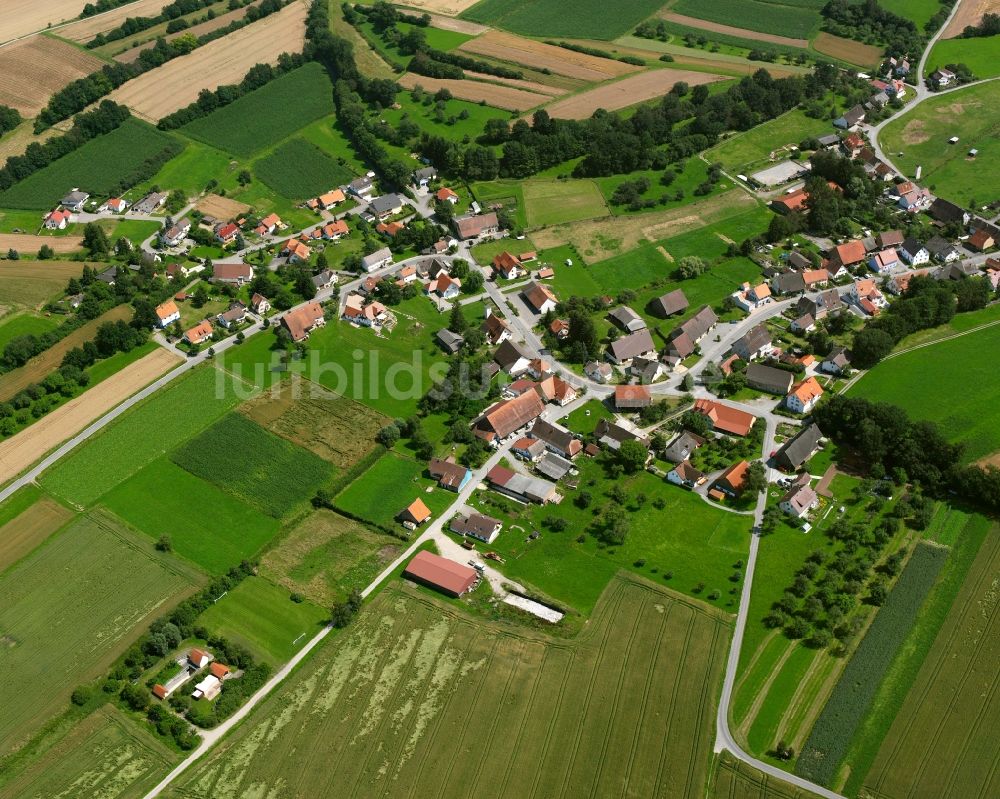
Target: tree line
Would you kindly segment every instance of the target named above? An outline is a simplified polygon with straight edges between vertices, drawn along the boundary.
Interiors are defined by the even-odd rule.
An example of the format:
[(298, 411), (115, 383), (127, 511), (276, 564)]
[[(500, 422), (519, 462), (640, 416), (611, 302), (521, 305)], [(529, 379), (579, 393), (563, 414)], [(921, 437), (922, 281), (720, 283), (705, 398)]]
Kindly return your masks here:
[(824, 19), (823, 29), (832, 34), (873, 45), (885, 46), (887, 54), (903, 55), (908, 54), (915, 56), (923, 50), (926, 38), (912, 21), (888, 11), (875, 0), (864, 0), (855, 4), (847, 0), (831, 0), (819, 11)]
[(16, 128), (20, 123), (22, 118), (19, 112), (15, 109), (5, 105), (0, 105), (0, 136)]
[[(162, 8), (158, 15), (146, 17), (128, 17), (118, 26), (108, 31), (98, 33), (94, 38), (85, 45), (89, 49), (94, 49), (108, 43), (126, 38), (160, 24), (178, 20), (183, 16), (215, 4), (218, 0), (176, 0)], [(212, 19), (216, 15), (211, 10), (205, 19)], [(238, 8), (242, 3), (238, 0), (232, 0)], [(168, 33), (175, 32), (168, 28)]]

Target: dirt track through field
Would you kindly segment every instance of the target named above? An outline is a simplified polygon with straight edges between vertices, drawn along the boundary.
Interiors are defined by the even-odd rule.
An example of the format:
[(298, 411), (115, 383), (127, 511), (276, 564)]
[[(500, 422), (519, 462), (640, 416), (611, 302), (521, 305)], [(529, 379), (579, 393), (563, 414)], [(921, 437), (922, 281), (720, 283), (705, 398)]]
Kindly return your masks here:
[(985, 13), (1000, 13), (1000, 0), (962, 0), (959, 8), (949, 24), (942, 34), (942, 39), (954, 38), (960, 35), (965, 27), (978, 25)]
[(195, 101), (202, 89), (213, 89), (222, 84), (238, 83), (254, 64), (267, 62), (274, 65), (282, 52), (299, 53), (303, 45), (307, 7), (305, 0), (297, 0), (282, 10), (229, 35), (198, 48), (188, 55), (177, 58), (126, 83), (108, 97), (127, 106), (140, 116), (155, 121)]
[(527, 80), (504, 78), (476, 72), (466, 71), (465, 73), (467, 77), (521, 89), (531, 92), (557, 97), (566, 94), (567, 90), (565, 89)]
[(685, 26), (747, 39), (800, 48), (808, 48), (809, 42), (805, 39), (799, 39), (753, 31), (667, 11), (668, 12), (660, 12), (657, 16), (669, 21)]
[[(22, 253), (32, 255), (37, 252), (42, 245), (49, 245), (56, 254), (65, 254), (75, 252), (82, 248), (83, 240), (82, 236), (43, 236), (28, 234), (0, 234), (0, 252), (5, 254), (10, 248)], [(41, 214), (39, 220), (41, 224)]]
[(81, 13), (88, 0), (4, 0), (0, 22), (0, 42), (5, 42), (75, 18)]
[(701, 72), (670, 69), (659, 69), (630, 76), (619, 81), (599, 86), (556, 102), (546, 108), (551, 117), (567, 119), (587, 119), (599, 108), (613, 111), (665, 95), (676, 82), (684, 82), (692, 86), (726, 79), (722, 76)]
[(180, 362), (179, 358), (163, 348), (157, 349), (66, 403), (16, 435), (0, 443), (0, 486), (12, 479), (59, 444), (78, 433), (95, 420)]
[(449, 16), (456, 16), (476, 4), (480, 0), (408, 0), (402, 5), (424, 12)]
[(105, 63), (98, 58), (71, 45), (46, 36), (38, 35), (0, 48), (0, 104), (16, 108), (23, 116), (34, 117), (46, 105), (49, 96), (73, 80), (83, 77), (100, 68)]
[(435, 92), (443, 88), (448, 89), (455, 98), (476, 102), (484, 101), (489, 105), (502, 109), (520, 111), (535, 107), (550, 100), (550, 96), (527, 91), (522, 89), (469, 80), (438, 79), (406, 73), (398, 78), (399, 84), (409, 90), (418, 85), (429, 91)]
[(73, 516), (72, 511), (44, 496), (6, 524), (0, 527), (0, 573), (28, 554)]
[(600, 81), (638, 71), (639, 67), (614, 60), (592, 56), (496, 30), (492, 30), (477, 38), (463, 43), (458, 49), (465, 51), (541, 69), (547, 69), (558, 74), (590, 81)]
[(90, 42), (97, 34), (109, 31), (117, 27), (128, 18), (145, 17), (156, 17), (164, 6), (169, 4), (171, 0), (137, 0), (103, 14), (86, 18), (60, 28), (57, 32), (58, 36), (80, 43)]
[(491, 29), (488, 26), (469, 21), (431, 13), (427, 12), (430, 19), (430, 26), (439, 29), (462, 33), (475, 36), (486, 32)]

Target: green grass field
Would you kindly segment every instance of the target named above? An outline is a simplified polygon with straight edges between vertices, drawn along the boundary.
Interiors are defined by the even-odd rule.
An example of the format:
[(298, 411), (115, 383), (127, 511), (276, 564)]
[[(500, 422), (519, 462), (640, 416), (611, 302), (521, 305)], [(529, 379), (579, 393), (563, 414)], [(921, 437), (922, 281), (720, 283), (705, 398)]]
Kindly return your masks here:
[(169, 456), (174, 463), (196, 476), (206, 480), (250, 506), (274, 518), (281, 518), (312, 497), (316, 491), (332, 474), (331, 466), (314, 454), (270, 432), (241, 414), (230, 413), (183, 444)]
[(232, 172), (231, 156), (222, 151), (193, 140), (186, 140), (184, 150), (165, 164), (152, 178), (141, 185), (136, 193), (140, 194), (154, 186), (167, 186), (179, 189), (191, 197), (204, 190), (211, 180), (216, 180), (222, 183), (226, 175)]
[(321, 608), (307, 601), (297, 603), (290, 600), (288, 590), (259, 577), (252, 576), (245, 579), (235, 588), (205, 611), (198, 622), (211, 631), (249, 648), (255, 656), (275, 666), (286, 661), (315, 634), (329, 617), (329, 610)]
[[(615, 205), (610, 202), (616, 188), (624, 182), (645, 178), (650, 181), (650, 188), (640, 196), (645, 200), (653, 200), (657, 202), (654, 208), (644, 210), (661, 210), (679, 207), (698, 199), (714, 195), (732, 188), (733, 184), (725, 178), (716, 183), (707, 195), (695, 195), (694, 190), (707, 180), (709, 164), (694, 156), (682, 164), (672, 167), (677, 177), (666, 187), (659, 182), (665, 171), (651, 170), (639, 171), (624, 175), (596, 178), (595, 180), (613, 213), (617, 215), (640, 213), (645, 211), (631, 211), (627, 205)], [(675, 199), (678, 191), (684, 195), (679, 199)]]
[[(995, 410), (992, 400), (997, 390), (997, 372), (981, 354), (1000, 346), (1000, 325), (990, 327), (885, 360), (869, 372), (851, 388), (852, 395), (875, 401), (891, 403), (905, 408), (912, 418), (938, 422), (945, 437), (965, 445), (965, 460), (973, 461), (1000, 450), (1000, 411)], [(928, 373), (935, 375), (933, 380), (927, 380)]]
[(218, 796), (223, 787), (243, 796), (253, 785), (264, 795), (294, 781), (304, 796), (336, 796), (361, 788), (366, 795), (385, 797), (452, 795), (456, 787), (490, 786), (490, 795), (530, 797), (636, 795), (702, 799), (707, 781), (716, 694), (730, 629), (717, 613), (650, 585), (622, 578), (611, 586), (587, 631), (574, 640), (554, 640), (527, 628), (496, 625), (400, 583), (381, 592), (347, 633), (324, 645), (296, 674), (165, 794), (171, 798)]
[(607, 6), (597, 0), (581, 0), (575, 4), (571, 14), (566, 13), (566, 5), (559, 0), (483, 0), (461, 14), (463, 18), (529, 36), (561, 36), (609, 40), (631, 31), (634, 26), (654, 13), (662, 4), (656, 0), (624, 0), (615, 6), (613, 16), (607, 13)]
[[(931, 99), (886, 126), (880, 137), (880, 145), (892, 156), (895, 163), (906, 175), (913, 176), (917, 167), (922, 166), (922, 183), (932, 188), (935, 193), (964, 206), (973, 201), (982, 204), (1000, 199), (1000, 187), (992, 177), (1000, 166), (1000, 141), (995, 134), (1000, 121), (1000, 84), (993, 82), (964, 89)], [(971, 42), (993, 41), (989, 39), (963, 39), (944, 42), (961, 42), (961, 48), (972, 47)], [(968, 152), (973, 148), (980, 150), (977, 158), (968, 158)], [(952, 136), (959, 136), (959, 142), (953, 145), (948, 142)], [(993, 61), (1000, 66), (1000, 50)]]
[(680, 0), (672, 6), (671, 10), (688, 16), (736, 27), (794, 38), (808, 38), (818, 27), (820, 20), (818, 11), (823, 5), (822, 0), (800, 0), (796, 2), (780, 4), (762, 0), (714, 0), (710, 4), (696, 0)]
[(771, 153), (789, 145), (798, 146), (803, 139), (828, 133), (832, 130), (829, 120), (808, 118), (801, 110), (793, 110), (773, 120), (766, 122), (747, 131), (734, 134), (705, 153), (705, 157), (714, 162), (721, 162), (724, 168), (731, 173), (739, 172), (745, 174), (744, 168), (759, 169), (765, 167)]
[[(211, 367), (200, 367), (181, 378), (132, 410), (64, 458), (42, 477), (41, 482), (51, 492), (70, 503), (88, 507), (110, 490), (153, 461), (216, 420), (234, 405), (238, 399), (233, 382)], [(243, 385), (243, 396), (250, 396), (250, 390)]]
[(941, 8), (940, 0), (880, 0), (880, 5), (886, 10), (897, 15), (911, 20), (917, 25), (918, 29), (923, 30), (924, 26)]
[(1000, 38), (994, 37), (978, 37), (967, 39), (944, 39), (935, 44), (927, 63), (927, 74), (937, 68), (949, 64), (964, 63), (978, 80), (1000, 75)]
[(78, 149), (53, 162), (0, 194), (0, 206), (38, 210), (49, 210), (63, 197), (69, 187), (78, 187), (99, 198), (108, 194), (147, 160), (158, 156), (170, 148), (179, 152), (181, 146), (177, 139), (135, 118), (130, 118), (115, 130), (91, 140)]
[(332, 85), (326, 71), (319, 63), (313, 62), (288, 73), (206, 116), (196, 119), (181, 129), (184, 134), (239, 157), (246, 157), (270, 148), (306, 125), (330, 113), (332, 109)]
[(456, 497), (455, 493), (438, 487), (435, 481), (423, 476), (426, 469), (426, 464), (389, 452), (334, 498), (336, 507), (353, 516), (361, 518), (388, 529), (402, 529), (395, 517), (417, 498), (421, 498), (436, 519), (450, 506)]
[(154, 553), (151, 547), (109, 521), (82, 518), (51, 539), (0, 577), (0, 626), (4, 665), (0, 673), (0, 704), (5, 709), (0, 720), (0, 752), (6, 753), (21, 743), (65, 705), (73, 688), (97, 675), (130, 642), (133, 631), (153, 613), (162, 613), (162, 605), (191, 588), (191, 576), (173, 560)]
[(255, 510), (247, 504), (184, 470), (165, 457), (160, 457), (104, 496), (102, 504), (156, 541), (163, 535), (169, 536), (173, 550), (211, 574), (222, 574), (242, 560), (253, 557), (277, 533), (279, 526), (276, 520)]
[(350, 181), (354, 176), (351, 172), (310, 142), (300, 138), (293, 138), (275, 149), (273, 153), (256, 162), (253, 173), (270, 188), (288, 199), (304, 200)]
[(120, 710), (108, 703), (74, 725), (40, 756), (0, 777), (0, 798), (9, 799), (82, 795), (99, 796), (105, 799), (137, 799), (157, 783), (177, 760), (177, 755), (126, 717)]
[(523, 182), (521, 186), (526, 209), (527, 224), (529, 228), (574, 221), (608, 215), (608, 208), (596, 183), (590, 180), (576, 180), (554, 181), (531, 180)]
[(56, 327), (58, 323), (57, 318), (43, 316), (30, 313), (23, 313), (9, 316), (0, 320), (0, 351), (13, 339), (23, 336), (30, 335), (38, 336)]

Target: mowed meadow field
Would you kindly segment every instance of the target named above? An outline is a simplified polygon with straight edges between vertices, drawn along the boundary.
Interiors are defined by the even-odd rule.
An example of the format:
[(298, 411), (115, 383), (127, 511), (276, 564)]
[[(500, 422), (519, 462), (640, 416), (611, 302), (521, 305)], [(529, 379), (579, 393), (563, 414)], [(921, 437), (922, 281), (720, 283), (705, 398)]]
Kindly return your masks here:
[(307, 796), (349, 795), (357, 791), (380, 796), (477, 796), (489, 785), (489, 795), (551, 797), (604, 796), (623, 790), (631, 796), (703, 797), (707, 779), (716, 691), (730, 629), (721, 615), (645, 583), (622, 578), (612, 583), (587, 631), (574, 641), (557, 640), (464, 615), (420, 589), (392, 586), (380, 594), (350, 630), (330, 640), (240, 728), (167, 791), (165, 796), (188, 799), (278, 793)]

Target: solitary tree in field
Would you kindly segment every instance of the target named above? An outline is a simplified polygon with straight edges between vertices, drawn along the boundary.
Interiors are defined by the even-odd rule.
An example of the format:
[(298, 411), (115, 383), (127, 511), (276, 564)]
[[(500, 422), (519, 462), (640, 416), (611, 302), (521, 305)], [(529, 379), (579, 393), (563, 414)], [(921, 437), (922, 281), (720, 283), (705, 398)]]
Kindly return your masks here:
[(172, 550), (172, 543), (170, 537), (164, 534), (159, 537), (155, 545), (157, 550), (164, 552), (168, 552)]

